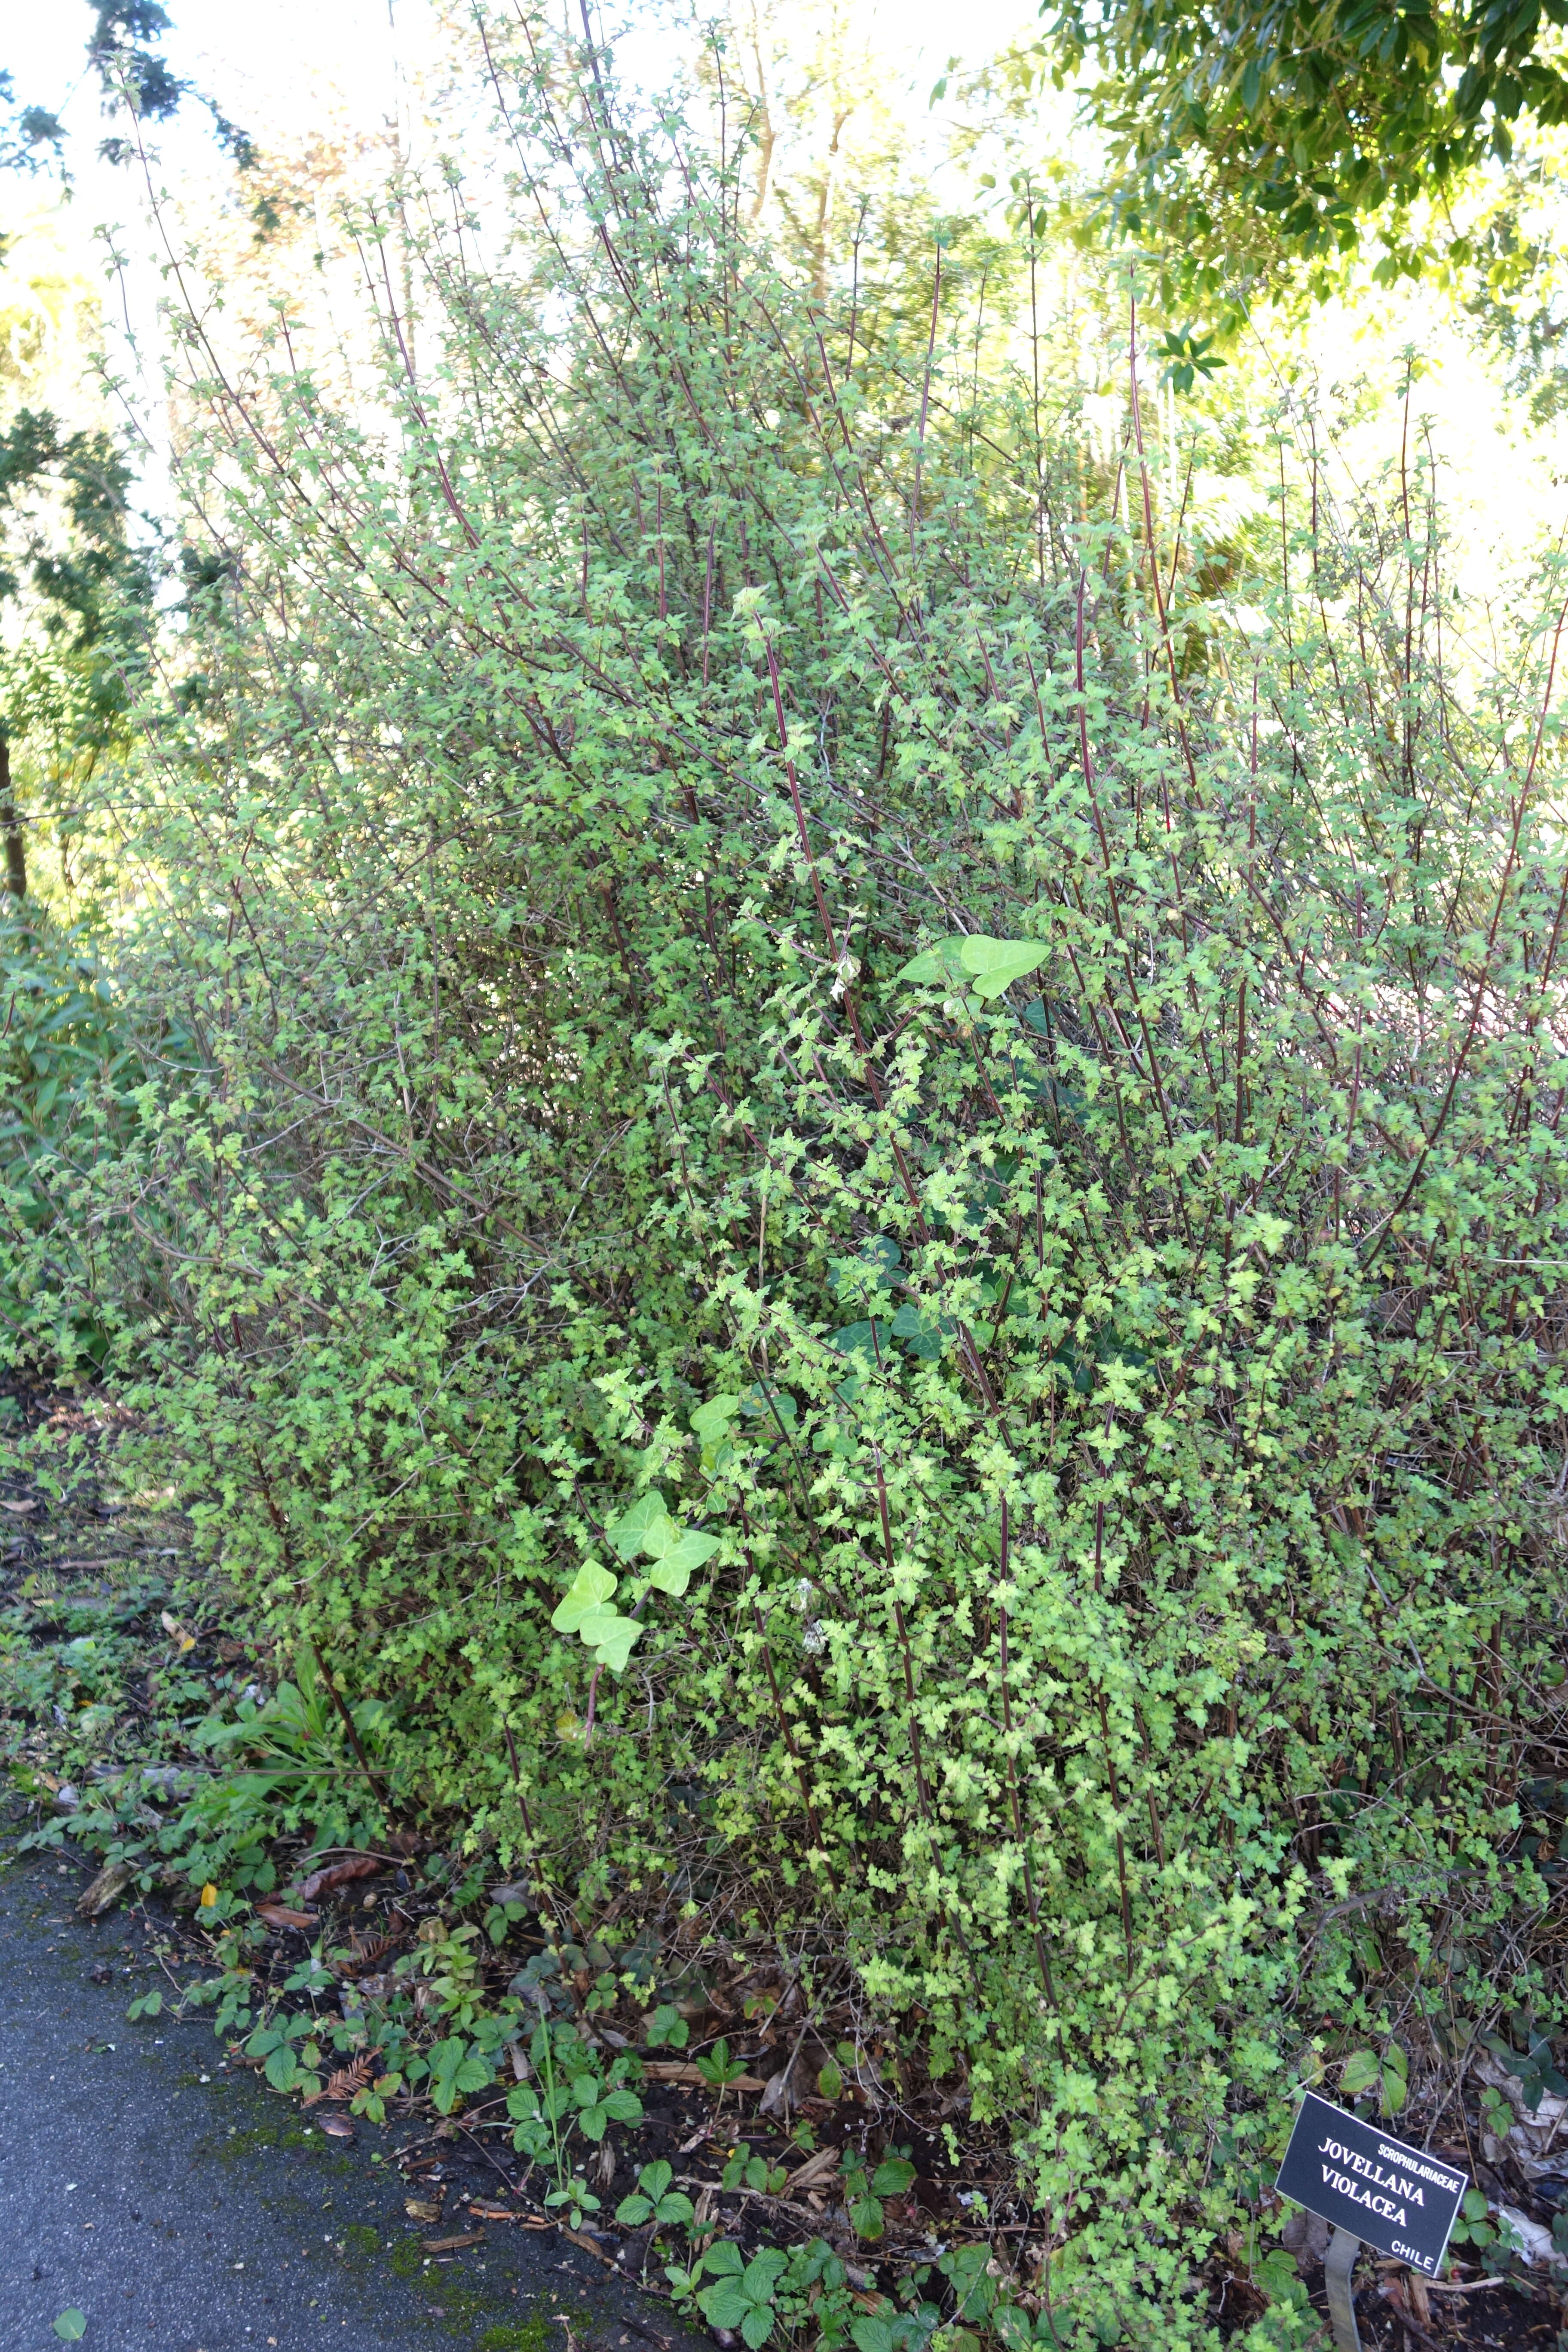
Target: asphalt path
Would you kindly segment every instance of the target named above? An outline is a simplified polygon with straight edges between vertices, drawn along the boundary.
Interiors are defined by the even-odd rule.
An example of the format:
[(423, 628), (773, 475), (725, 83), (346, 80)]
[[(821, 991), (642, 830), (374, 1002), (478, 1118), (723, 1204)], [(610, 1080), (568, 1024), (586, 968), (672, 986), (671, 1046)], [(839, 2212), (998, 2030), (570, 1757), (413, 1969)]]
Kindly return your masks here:
[[(86, 1874), (48, 1856), (0, 1865), (0, 2347), (5, 2352), (59, 2352), (56, 2319), (69, 2310), (85, 2315), (84, 2352), (363, 2352), (391, 2346), (512, 2352), (693, 2352), (698, 2343), (629, 2285), (558, 2234), (493, 2224), (476, 2248), (427, 2259), (404, 2203), (411, 2190), (391, 2161), (400, 2134), (363, 2127), (352, 2147), (327, 2137), (299, 2109), (226, 2065), (208, 2017), (127, 2021), (128, 2003), (153, 1982), (144, 1925), (121, 1909), (89, 1926), (73, 1913)], [(443, 2232), (463, 2231), (461, 2209), (443, 2215)]]

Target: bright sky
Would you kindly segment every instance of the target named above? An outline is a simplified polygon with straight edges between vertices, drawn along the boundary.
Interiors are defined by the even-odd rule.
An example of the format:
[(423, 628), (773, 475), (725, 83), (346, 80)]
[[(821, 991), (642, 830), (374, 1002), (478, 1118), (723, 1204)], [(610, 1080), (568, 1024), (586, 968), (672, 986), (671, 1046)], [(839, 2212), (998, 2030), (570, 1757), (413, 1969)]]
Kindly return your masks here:
[[(302, 127), (325, 85), (373, 121), (389, 110), (397, 43), (420, 43), (428, 19), (424, 0), (164, 0), (174, 26), (163, 50), (174, 70), (209, 91), (233, 118), (264, 135), (267, 124)], [(13, 0), (2, 56), (22, 103), (42, 103), (64, 113), (84, 147), (97, 143), (99, 99), (84, 66), (84, 49), (93, 14), (88, 0), (44, 0), (29, 8)], [(877, 13), (892, 71), (933, 80), (953, 52), (976, 61), (1035, 19), (1035, 0), (966, 0), (959, 11), (947, 0), (882, 0)], [(632, 0), (607, 13), (632, 29), (653, 23), (655, 11)]]
[[(421, 55), (437, 47), (439, 0), (163, 0), (172, 26), (160, 46), (172, 71), (210, 98), (265, 151), (270, 140), (293, 144), (319, 124), (377, 131), (398, 115), (399, 68), (416, 69)], [(10, 0), (0, 62), (11, 74), (16, 101), (56, 110), (67, 125), (71, 196), (58, 205), (53, 177), (10, 175), (0, 197), (13, 231), (30, 211), (50, 244), (81, 274), (98, 278), (105, 257), (95, 232), (112, 226), (124, 263), (106, 319), (114, 363), (130, 393), (137, 380), (150, 393), (153, 376), (143, 373), (160, 337), (155, 323), (163, 287), (136, 170), (102, 164), (96, 148), (115, 124), (105, 121), (98, 82), (84, 56), (95, 13), (89, 0)], [(850, 0), (858, 24), (869, 23), (887, 60), (889, 94), (902, 88), (917, 139), (931, 85), (955, 53), (976, 64), (1035, 24), (1038, 0), (966, 0), (960, 14), (948, 0)], [(666, 79), (679, 47), (660, 0), (590, 0), (596, 29), (613, 39), (623, 74), (651, 87)], [(214, 190), (226, 172), (204, 109), (188, 101), (174, 121), (156, 126), (152, 141), (162, 186), (177, 192), (183, 181)], [(121, 310), (132, 322), (138, 357), (118, 337)], [(579, 0), (551, 0), (576, 27)]]

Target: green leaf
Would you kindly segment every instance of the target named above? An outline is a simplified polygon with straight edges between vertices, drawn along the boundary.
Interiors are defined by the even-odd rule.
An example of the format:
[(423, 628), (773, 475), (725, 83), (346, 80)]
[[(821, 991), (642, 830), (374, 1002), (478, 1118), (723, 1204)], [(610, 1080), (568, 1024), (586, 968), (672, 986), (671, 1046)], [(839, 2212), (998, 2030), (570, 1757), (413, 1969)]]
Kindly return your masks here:
[(1340, 2082), (1342, 2096), (1352, 2097), (1378, 2084), (1381, 2077), (1381, 2066), (1376, 2053), (1368, 2049), (1352, 2053), (1345, 2063)]
[(654, 1490), (641, 1496), (606, 1530), (609, 1542), (619, 1558), (629, 1562), (644, 1549), (646, 1537), (652, 1527), (670, 1517), (663, 1497)]
[(869, 1375), (887, 1364), (892, 1327), (888, 1321), (879, 1318), (858, 1320), (828, 1335), (826, 1344), (839, 1353), (856, 1360), (864, 1373)]
[(666, 2159), (657, 2159), (639, 2168), (637, 2179), (639, 2189), (647, 2197), (657, 2202), (670, 2187), (673, 2178), (672, 2167)]
[(718, 2240), (707, 2252), (703, 2259), (705, 2267), (710, 2273), (717, 2276), (730, 2274), (739, 2277), (744, 2266), (743, 2258), (740, 2250), (732, 2242)]
[(872, 2193), (879, 2199), (902, 2195), (915, 2179), (915, 2167), (905, 2158), (894, 2157), (886, 2159), (878, 2166), (871, 2181)]
[(285, 2046), (274, 2050), (267, 2059), (264, 2070), (267, 2081), (277, 2091), (286, 2093), (293, 2089), (300, 2079), (300, 2069), (298, 2056), (291, 2048)]
[(710, 2086), (721, 2089), (745, 2071), (740, 2063), (731, 2059), (727, 2039), (721, 2037), (715, 2043), (710, 2053), (698, 2056), (696, 2062), (699, 2072)]
[[(858, 2352), (897, 2352), (896, 2341), (891, 2323), (888, 2317), (880, 2314), (867, 2314), (856, 2318), (852, 2324), (850, 2333)], [(1027, 2340), (1027, 2330), (1026, 2326), (1023, 2336)], [(1009, 2344), (1008, 2352), (1014, 2352), (1014, 2347)]]
[(953, 988), (962, 986), (965, 976), (965, 968), (960, 959), (964, 941), (961, 936), (948, 938), (919, 955), (904, 966), (897, 976), (900, 981), (911, 985), (939, 985)]
[(742, 2290), (738, 2280), (724, 2278), (702, 2290), (697, 2297), (699, 2306), (711, 2325), (734, 2331), (739, 2329), (753, 2307)]
[(850, 2222), (858, 2236), (868, 2242), (873, 2242), (883, 2236), (885, 2218), (882, 2204), (875, 2196), (865, 2195), (851, 2200), (848, 2208)]
[(580, 1569), (571, 1587), (552, 1614), (551, 1623), (559, 1633), (569, 1633), (579, 1631), (583, 1621), (589, 1613), (603, 1607), (616, 1590), (618, 1580), (597, 1561), (589, 1560)]
[(986, 1002), (1002, 993), (1008, 985), (1037, 969), (1047, 959), (1047, 948), (1037, 942), (1002, 940), (984, 935), (955, 935), (943, 940), (905, 966), (898, 977), (907, 983), (961, 986), (967, 978), (974, 994)]
[(640, 1622), (616, 1614), (613, 1610), (601, 1610), (590, 1613), (581, 1627), (582, 1637), (591, 1649), (598, 1664), (617, 1674), (625, 1671), (632, 1647), (645, 1631)]
[(652, 2216), (655, 2209), (647, 2197), (637, 2192), (624, 2199), (616, 2210), (616, 2220), (624, 2227), (637, 2227)]
[(742, 2280), (742, 2288), (754, 2301), (761, 2302), (771, 2298), (777, 2281), (787, 2266), (788, 2255), (777, 2249), (763, 2249), (746, 2264)]
[(704, 1446), (717, 1445), (739, 1410), (741, 1402), (739, 1395), (719, 1394), (693, 1410), (689, 1417), (693, 1432)]
[(973, 934), (963, 941), (959, 956), (964, 971), (972, 976), (974, 993), (987, 1001), (1000, 994), (1009, 985), (1036, 970), (1047, 959), (1047, 950), (1044, 945), (1027, 941), (1007, 941)]
[(644, 1541), (644, 1550), (656, 1563), (650, 1573), (650, 1580), (657, 1588), (678, 1597), (685, 1592), (691, 1574), (709, 1560), (720, 1549), (717, 1538), (696, 1530), (681, 1530), (672, 1519), (652, 1527)]
[(754, 2352), (766, 2342), (773, 2331), (774, 2315), (771, 2306), (765, 2304), (754, 2304), (748, 2308), (741, 2320), (740, 2330), (744, 2343)]
[(79, 2341), (85, 2336), (87, 2325), (86, 2316), (80, 2309), (73, 2306), (60, 2312), (52, 2324), (55, 2334), (65, 2341)]

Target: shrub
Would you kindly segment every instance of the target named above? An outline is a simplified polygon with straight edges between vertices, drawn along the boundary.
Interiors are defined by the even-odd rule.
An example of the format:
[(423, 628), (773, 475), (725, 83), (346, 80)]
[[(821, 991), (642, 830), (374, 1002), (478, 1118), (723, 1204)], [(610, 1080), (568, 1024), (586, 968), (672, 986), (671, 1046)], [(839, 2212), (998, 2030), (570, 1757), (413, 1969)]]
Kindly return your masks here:
[(735, 231), (730, 183), (672, 131), (606, 119), (550, 65), (497, 67), (539, 231), (481, 272), (460, 228), (423, 247), (422, 373), (389, 317), (377, 391), (341, 408), (286, 363), (245, 391), (207, 379), (187, 479), (213, 581), (144, 726), (146, 908), (119, 960), (148, 1071), (118, 1158), (55, 1172), (80, 1233), (113, 1236), (115, 1280), (56, 1261), (55, 1296), (119, 1330), (112, 1369), (188, 1496), (221, 1589), (380, 1717), (386, 1768), (504, 1853), (566, 1854), (587, 1906), (614, 1890), (624, 1912), (737, 1887), (752, 1920), (846, 1945), (889, 2052), (1012, 2125), (1061, 2325), (1173, 2345), (1202, 2335), (1191, 2273), (1342, 2033), (1436, 2060), (1457, 2009), (1557, 2013), (1542, 1922), (1556, 1824), (1540, 1790), (1561, 1739), (1563, 1041), (1554, 574), (1518, 607), (1495, 660), (1468, 643), (1427, 478), (1338, 516), (1315, 478), (1239, 615), (1203, 594), (1202, 551), (1157, 544), (1133, 447), (1130, 528), (1076, 444), (1008, 380), (966, 390), (933, 274), (903, 308), (866, 284), (808, 299)]

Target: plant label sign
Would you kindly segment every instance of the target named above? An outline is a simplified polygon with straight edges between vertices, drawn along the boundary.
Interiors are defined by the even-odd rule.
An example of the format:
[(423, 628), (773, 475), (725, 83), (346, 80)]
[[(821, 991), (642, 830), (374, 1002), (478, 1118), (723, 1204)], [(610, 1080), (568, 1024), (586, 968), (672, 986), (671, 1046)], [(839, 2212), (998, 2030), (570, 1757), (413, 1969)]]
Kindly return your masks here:
[(1397, 2140), (1377, 2126), (1310, 2093), (1304, 2096), (1275, 2186), (1278, 2193), (1429, 2276), (1438, 2271), (1468, 2179), (1448, 2164)]

